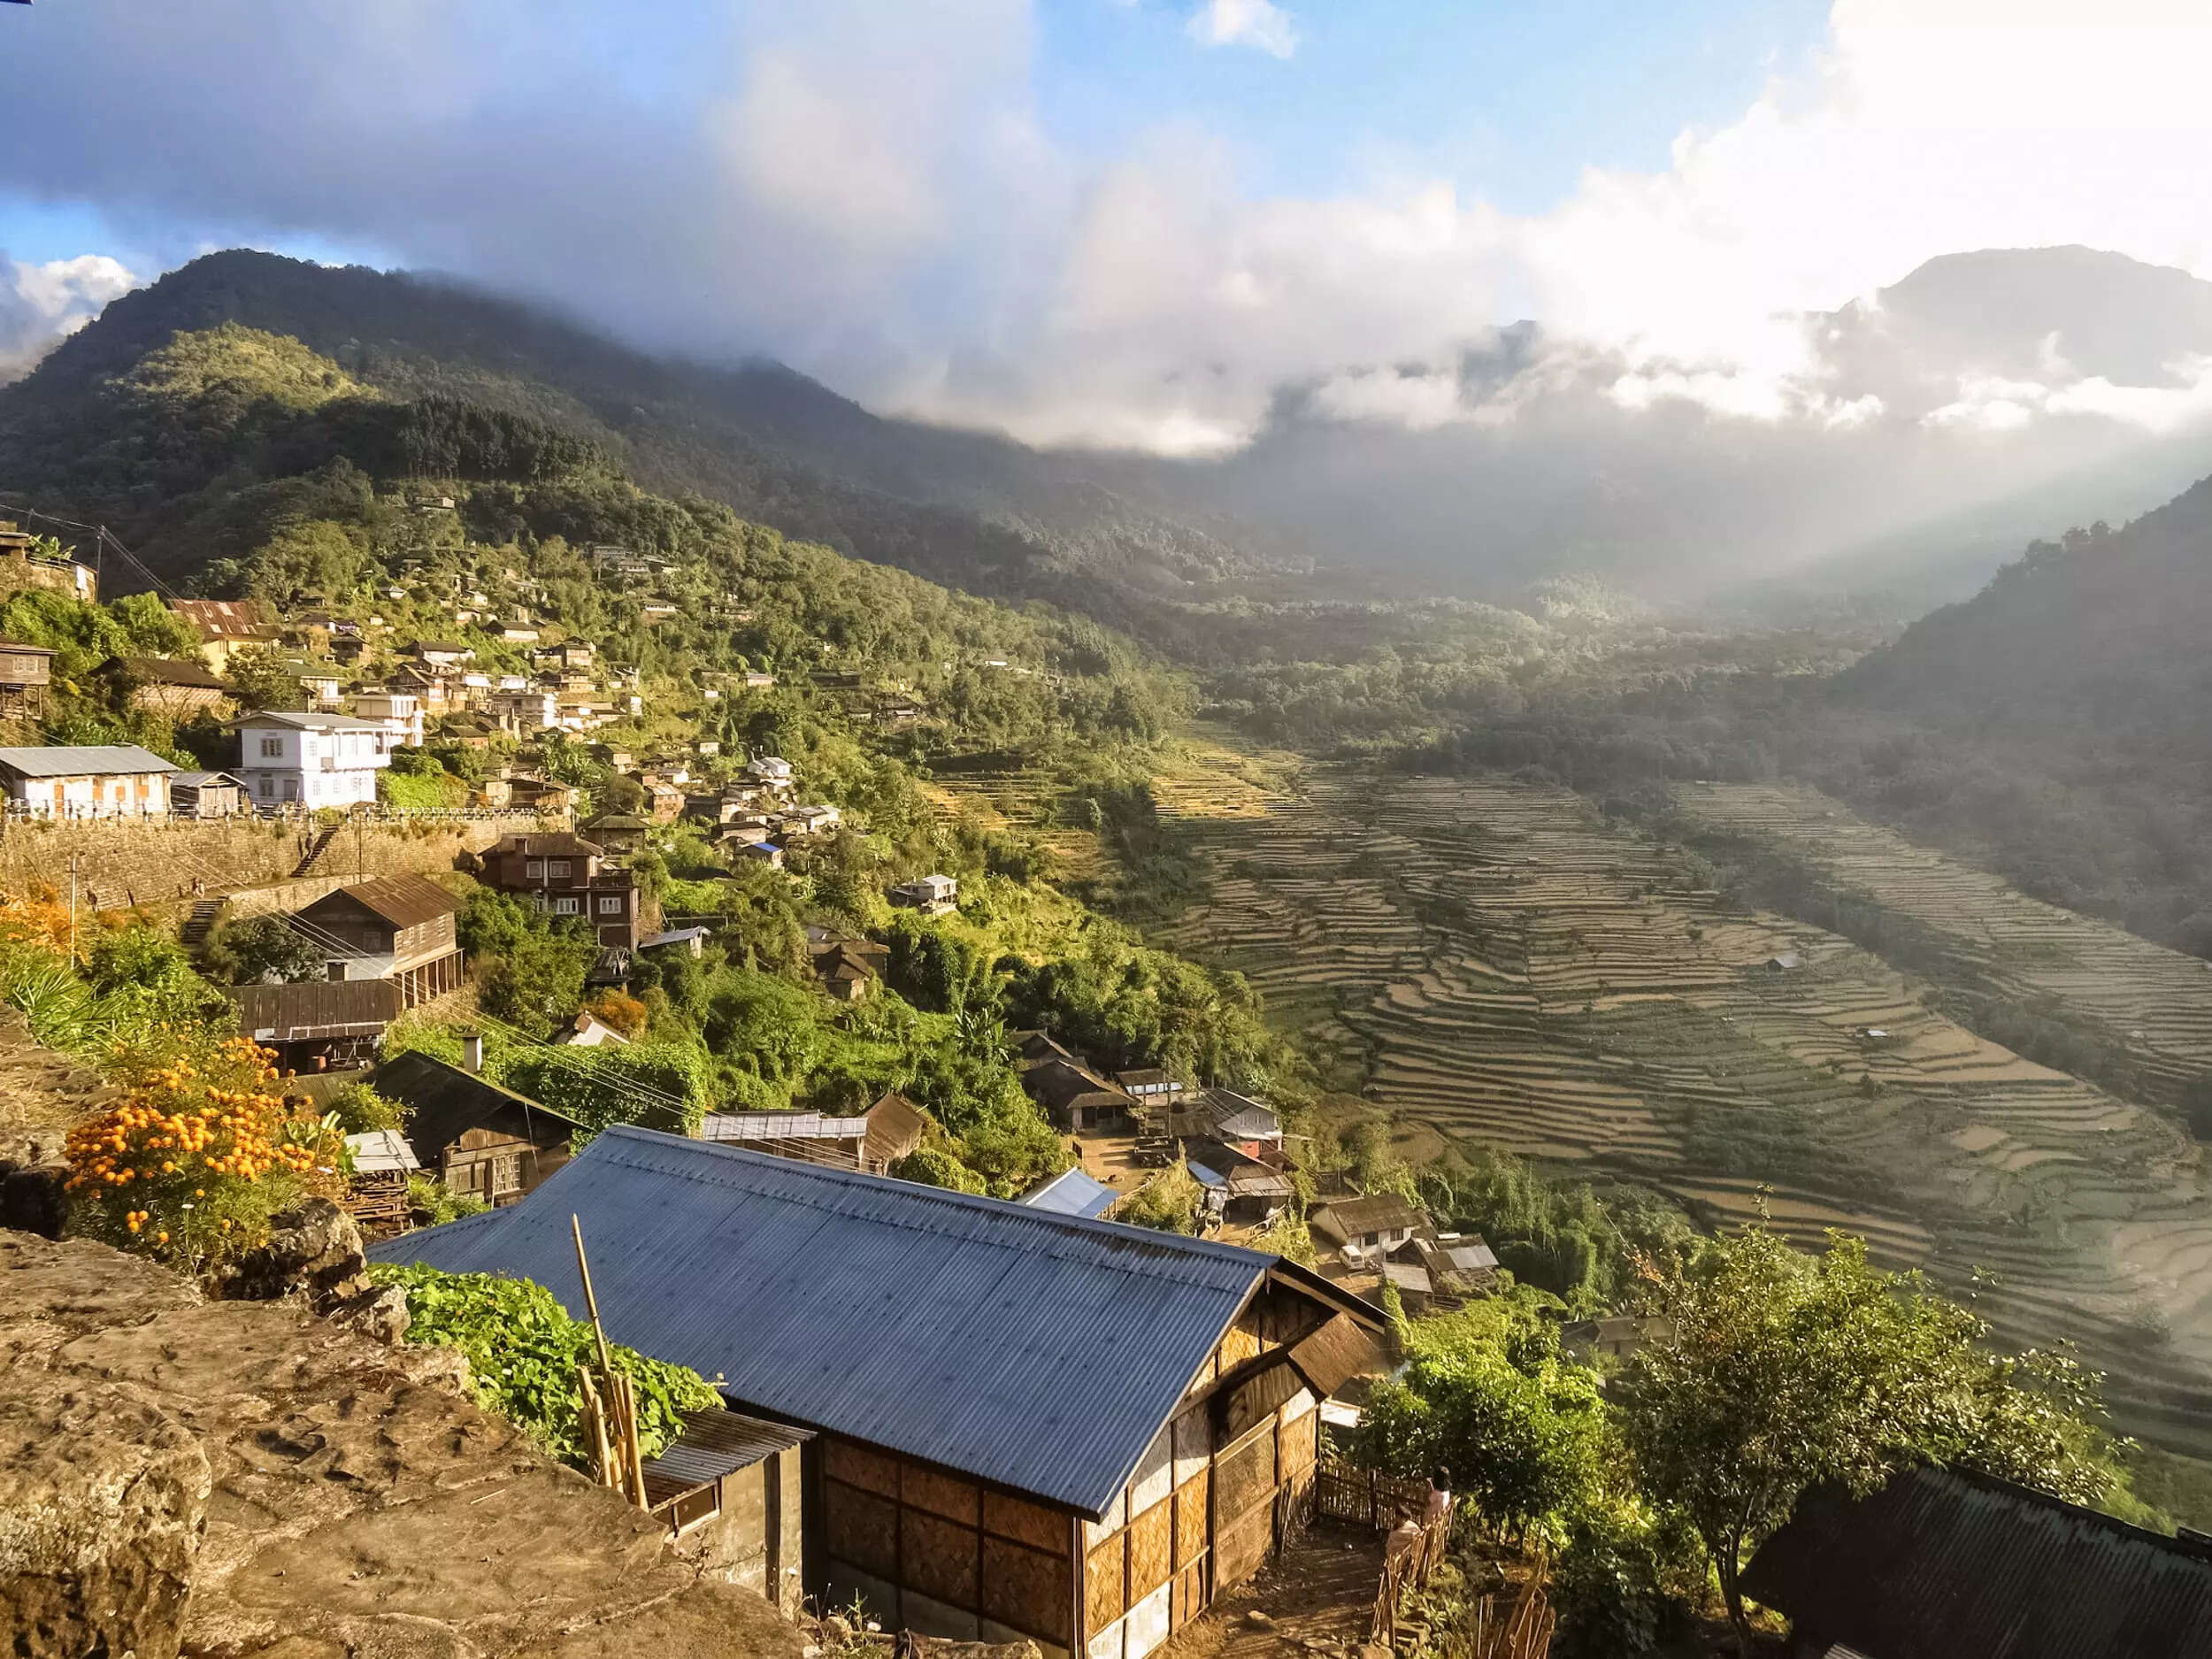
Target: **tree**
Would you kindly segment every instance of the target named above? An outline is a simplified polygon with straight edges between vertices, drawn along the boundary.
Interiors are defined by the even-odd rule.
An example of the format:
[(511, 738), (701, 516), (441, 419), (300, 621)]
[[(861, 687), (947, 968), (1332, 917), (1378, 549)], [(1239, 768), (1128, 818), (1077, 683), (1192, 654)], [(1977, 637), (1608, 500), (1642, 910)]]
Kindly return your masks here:
[(1649, 1306), (1673, 1321), (1673, 1337), (1638, 1354), (1622, 1391), (1624, 1431), (1647, 1494), (1685, 1510), (1709, 1556), (1742, 1652), (1750, 1645), (1739, 1579), (1745, 1555), (1788, 1517), (1803, 1490), (1830, 1481), (1863, 1494), (1913, 1459), (1965, 1463), (2086, 1502), (2115, 1484), (2102, 1438), (2083, 1417), (2094, 1405), (2094, 1381), (2062, 1363), (2004, 1361), (1976, 1348), (1985, 1328), (1964, 1309), (1922, 1293), (1917, 1277), (1892, 1278), (1868, 1264), (1863, 1240), (1832, 1232), (1825, 1256), (1807, 1257), (1761, 1224), (1707, 1243), (1683, 1266), (1656, 1271)]
[(308, 697), (300, 682), (289, 672), (276, 652), (265, 649), (242, 654), (230, 664), (229, 685), (242, 706), (252, 710), (273, 711), (297, 711), (308, 707)]
[(235, 985), (297, 983), (325, 979), (328, 962), (322, 948), (277, 916), (265, 915), (239, 920), (225, 928), (209, 952), (209, 969)]
[(1613, 1431), (1593, 1372), (1559, 1361), (1555, 1342), (1537, 1332), (1533, 1317), (1505, 1304), (1476, 1305), (1463, 1314), (1412, 1326), (1410, 1363), (1399, 1379), (1377, 1389), (1360, 1432), (1368, 1456), (1405, 1475), (1444, 1472), (1454, 1492), (1468, 1496), (1492, 1524), (1517, 1534), (1538, 1527), (1561, 1533), (1568, 1518), (1587, 1508), (1618, 1463)]

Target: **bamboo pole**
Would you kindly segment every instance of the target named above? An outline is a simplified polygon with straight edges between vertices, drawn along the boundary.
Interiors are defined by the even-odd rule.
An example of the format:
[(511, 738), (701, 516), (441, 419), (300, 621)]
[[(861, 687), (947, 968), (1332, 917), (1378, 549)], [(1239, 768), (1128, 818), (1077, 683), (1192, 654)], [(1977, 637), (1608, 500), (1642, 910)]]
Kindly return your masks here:
[(579, 1217), (572, 1212), (572, 1227), (583, 1294), (595, 1337), (599, 1364), (603, 1371), (612, 1375), (611, 1352), (603, 1330), (590, 1276)]

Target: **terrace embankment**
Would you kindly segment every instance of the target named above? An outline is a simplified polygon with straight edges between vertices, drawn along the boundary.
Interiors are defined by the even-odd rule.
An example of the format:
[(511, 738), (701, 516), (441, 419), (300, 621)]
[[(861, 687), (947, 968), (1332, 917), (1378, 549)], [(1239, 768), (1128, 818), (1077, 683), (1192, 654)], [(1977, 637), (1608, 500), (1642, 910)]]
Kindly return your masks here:
[[(1891, 1266), (1923, 1268), (2020, 1346), (2072, 1340), (2104, 1371), (2123, 1426), (2183, 1450), (2212, 1451), (2212, 1211), (2197, 1147), (2170, 1119), (1984, 1040), (1930, 1008), (1927, 989), (1838, 935), (1774, 915), (1729, 911), (1683, 849), (1606, 818), (1569, 790), (1499, 780), (1406, 778), (1317, 764), (1263, 812), (1209, 813), (1202, 791), (1187, 787), (1166, 799), (1210, 879), (1210, 895), (1162, 931), (1161, 943), (1247, 973), (1349, 1088), (1437, 1132), (1671, 1192), (1717, 1220), (1745, 1218), (1763, 1202), (1779, 1225), (1803, 1238), (1847, 1226)], [(2212, 1023), (2212, 973), (2170, 980), (2173, 1010), (2157, 1030)]]

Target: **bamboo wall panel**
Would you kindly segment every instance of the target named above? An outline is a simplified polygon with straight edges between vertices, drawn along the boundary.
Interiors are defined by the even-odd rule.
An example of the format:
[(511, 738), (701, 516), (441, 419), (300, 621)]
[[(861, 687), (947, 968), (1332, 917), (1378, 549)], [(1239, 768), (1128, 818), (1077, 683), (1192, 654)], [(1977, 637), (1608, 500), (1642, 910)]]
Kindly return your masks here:
[(1126, 1532), (1118, 1532), (1090, 1550), (1085, 1562), (1086, 1630), (1094, 1635), (1120, 1617), (1125, 1609), (1125, 1552)]
[(1133, 1602), (1167, 1584), (1172, 1573), (1175, 1537), (1174, 1506), (1171, 1501), (1159, 1502), (1134, 1517), (1128, 1529), (1128, 1589)]
[(1173, 1480), (1179, 1486), (1206, 1469), (1210, 1463), (1212, 1439), (1207, 1410), (1202, 1406), (1186, 1410), (1173, 1421)]
[(956, 1608), (976, 1610), (980, 1556), (980, 1534), (976, 1531), (917, 1509), (902, 1510), (901, 1566), (905, 1585)]
[(1245, 1440), (1216, 1456), (1215, 1471), (1217, 1525), (1239, 1517), (1256, 1506), (1270, 1504), (1276, 1482), (1274, 1425), (1271, 1420)]
[(1246, 1578), (1263, 1563), (1272, 1545), (1274, 1513), (1271, 1498), (1239, 1518), (1222, 1525), (1215, 1534), (1213, 1588), (1216, 1594), (1223, 1594)]
[(1205, 1552), (1208, 1527), (1209, 1479), (1202, 1469), (1198, 1478), (1178, 1487), (1174, 1498), (1176, 1540), (1174, 1559), (1178, 1566), (1198, 1560)]
[(823, 1481), (825, 1545), (829, 1553), (847, 1560), (873, 1574), (896, 1580), (899, 1506), (887, 1499), (834, 1480)]
[(981, 1494), (983, 1526), (987, 1531), (1018, 1540), (1064, 1557), (1069, 1548), (1071, 1529), (1066, 1516), (1018, 1498), (986, 1490)]
[(901, 1494), (899, 1460), (848, 1440), (826, 1437), (825, 1471), (831, 1478), (895, 1500)]
[(974, 1527), (980, 1523), (980, 1489), (973, 1484), (909, 1463), (903, 1466), (902, 1498), (906, 1505)]
[(1166, 1639), (1171, 1626), (1170, 1590), (1164, 1583), (1155, 1593), (1133, 1603), (1125, 1620), (1125, 1659), (1144, 1659)]
[(1208, 1601), (1205, 1587), (1206, 1565), (1202, 1563), (1194, 1563), (1179, 1570), (1173, 1583), (1171, 1599), (1171, 1629), (1178, 1629), (1205, 1610)]
[(1169, 1498), (1173, 1483), (1173, 1435), (1171, 1427), (1164, 1427), (1142, 1456), (1127, 1486), (1127, 1508), (1132, 1517)]
[(1225, 1372), (1257, 1356), (1262, 1350), (1262, 1344), (1251, 1314), (1240, 1317), (1225, 1336), (1217, 1349), (1219, 1371)]
[(1070, 1561), (1064, 1548), (1057, 1556), (987, 1535), (982, 1539), (982, 1612), (991, 1619), (1064, 1647), (1070, 1641), (1071, 1599)]

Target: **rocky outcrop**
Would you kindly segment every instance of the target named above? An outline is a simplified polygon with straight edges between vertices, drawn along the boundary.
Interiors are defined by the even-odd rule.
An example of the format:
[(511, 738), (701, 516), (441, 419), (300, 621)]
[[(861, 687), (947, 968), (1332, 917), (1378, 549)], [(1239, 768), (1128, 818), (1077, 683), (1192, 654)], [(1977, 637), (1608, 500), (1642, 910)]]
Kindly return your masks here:
[(313, 1199), (273, 1217), (268, 1241), (245, 1256), (222, 1290), (227, 1299), (267, 1301), (299, 1294), (319, 1313), (368, 1292), (369, 1283), (363, 1240), (354, 1218), (328, 1199)]
[(17, 1651), (60, 1655), (134, 1654), (137, 1659), (170, 1659), (176, 1652), (210, 1490), (210, 1465), (196, 1438), (166, 1414), (123, 1387), (50, 1374), (12, 1377), (0, 1401), (0, 1626), (14, 1633)]
[(209, 1301), (175, 1275), (104, 1246), (0, 1232), (0, 1630), (42, 1632), (11, 1659), (132, 1651), (141, 1659), (218, 1654), (227, 1659), (586, 1659), (667, 1651), (691, 1659), (801, 1659), (802, 1640), (758, 1595), (709, 1580), (667, 1549), (662, 1529), (622, 1500), (541, 1455), (518, 1431), (477, 1409), (457, 1388), (458, 1358), (447, 1350), (388, 1346), (311, 1311), (300, 1295), (273, 1302)]

